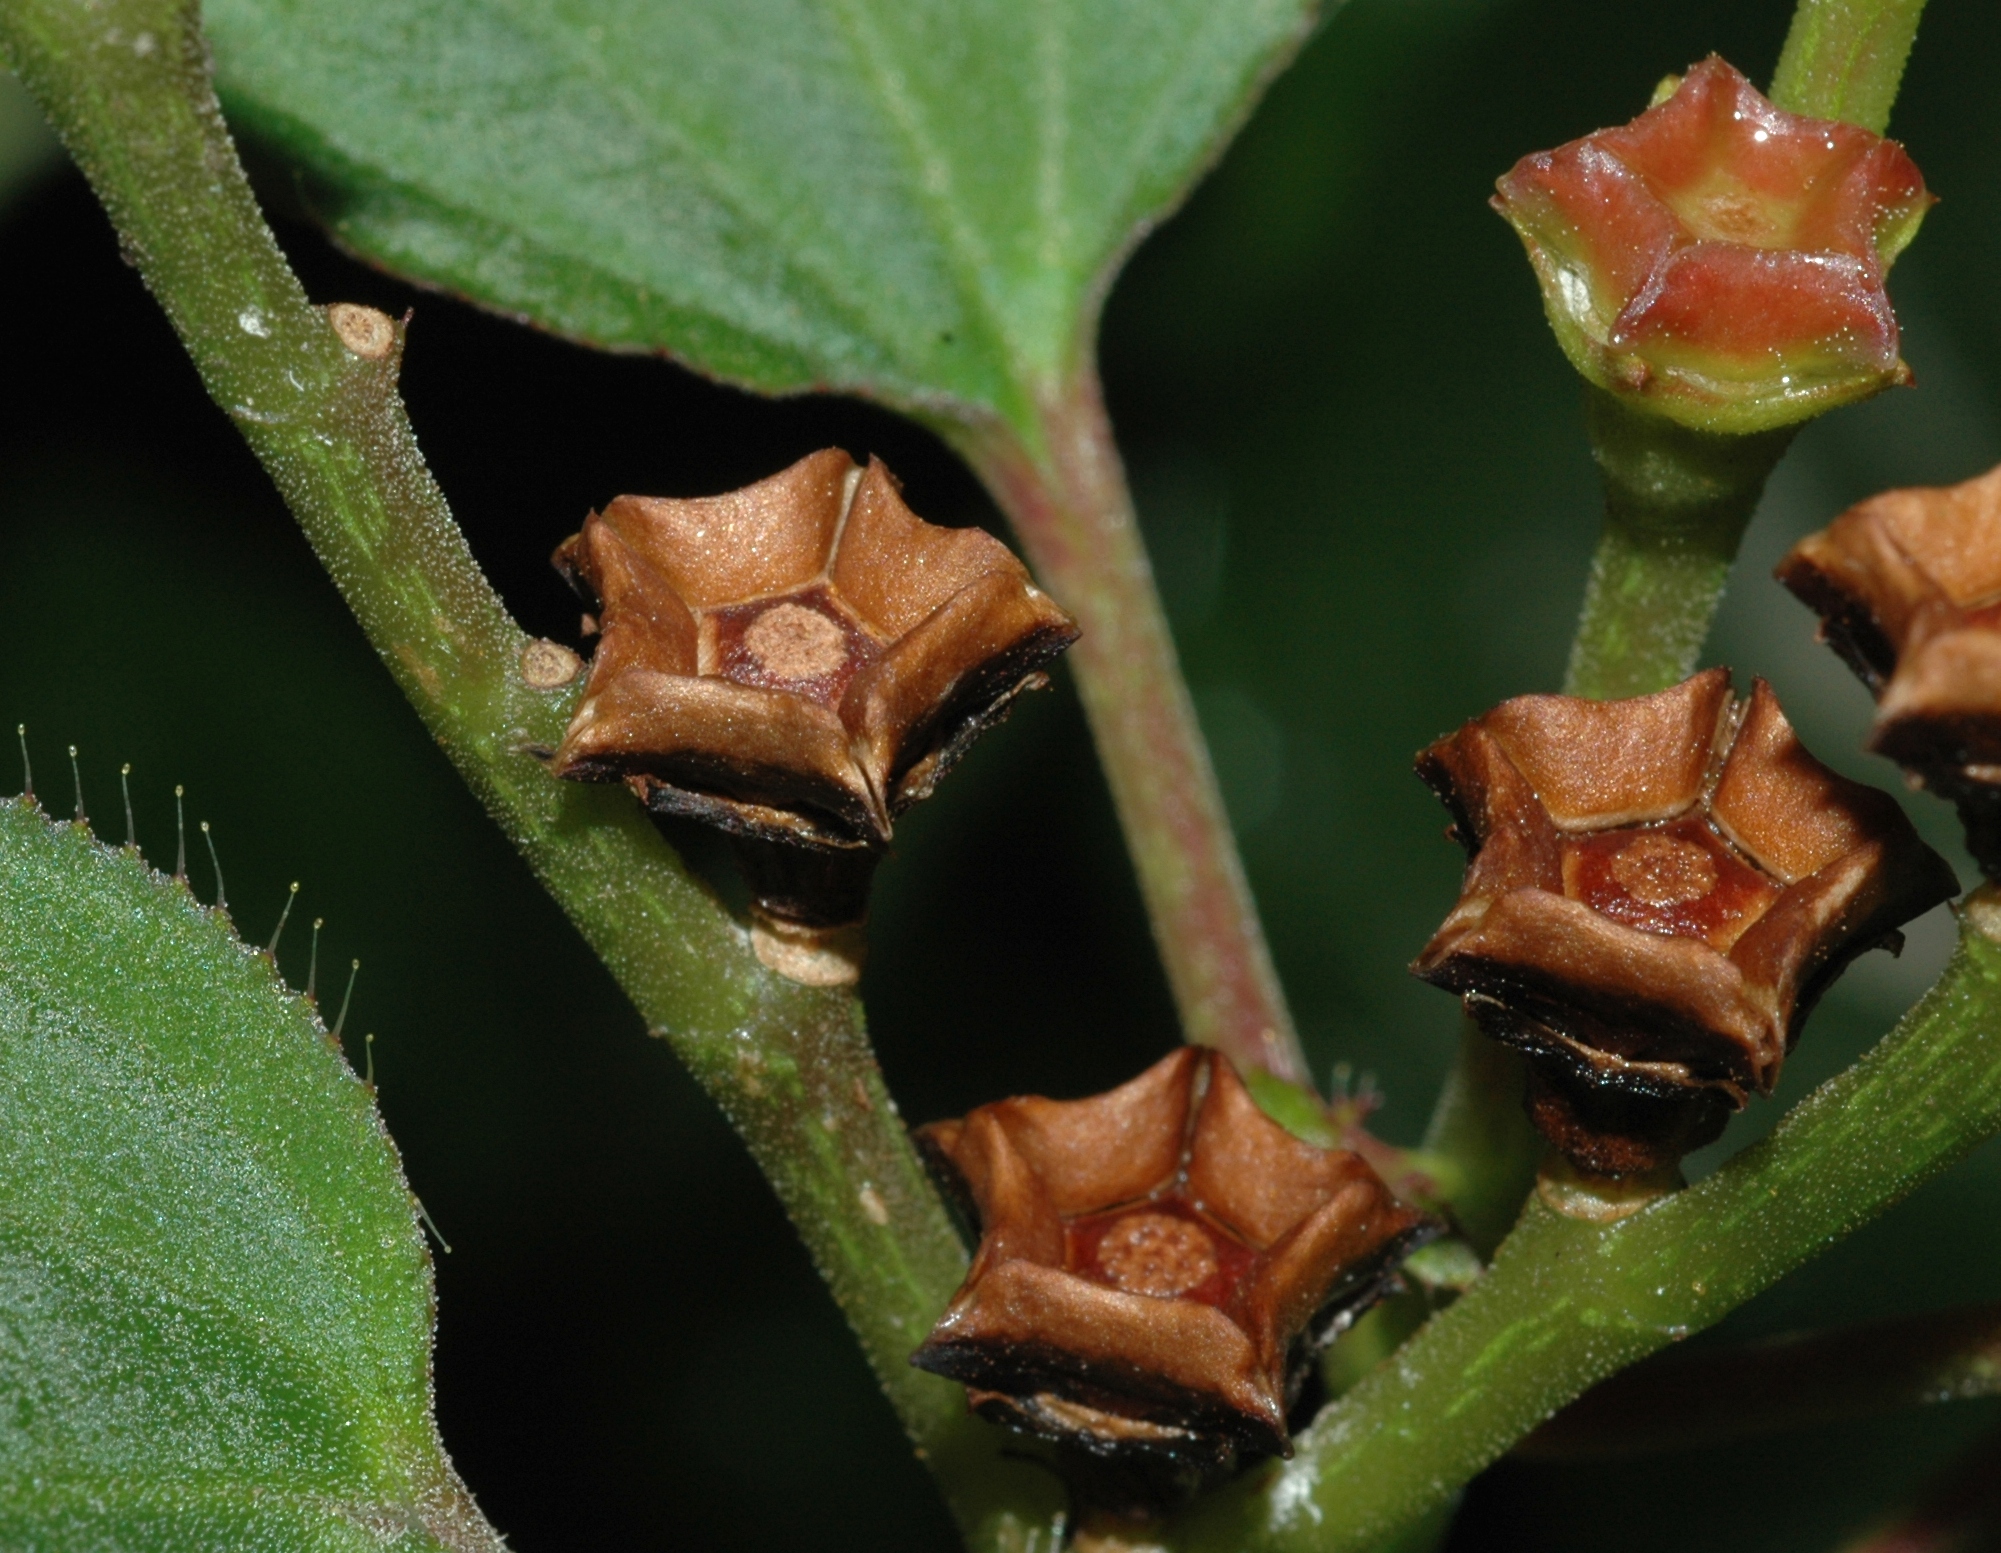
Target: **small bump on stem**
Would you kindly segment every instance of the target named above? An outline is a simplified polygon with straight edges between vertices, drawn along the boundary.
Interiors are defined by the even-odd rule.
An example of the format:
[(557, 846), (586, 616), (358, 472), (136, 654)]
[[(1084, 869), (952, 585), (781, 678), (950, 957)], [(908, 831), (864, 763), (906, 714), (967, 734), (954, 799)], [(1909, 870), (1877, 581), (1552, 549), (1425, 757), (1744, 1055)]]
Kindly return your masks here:
[(866, 954), (865, 924), (855, 922), (823, 928), (785, 921), (753, 908), (750, 938), (754, 954), (767, 968), (801, 985), (824, 988), (853, 986), (859, 981)]
[(347, 350), (364, 360), (379, 361), (390, 356), (395, 344), (395, 325), (388, 315), (374, 308), (359, 304), (335, 303), (327, 308), (328, 321)]
[(531, 689), (551, 691), (563, 688), (573, 682), (582, 669), (582, 659), (575, 651), (562, 644), (538, 637), (526, 645), (520, 654), (519, 667), (522, 682)]
[(1960, 904), (1959, 912), (1967, 927), (1990, 940), (2001, 943), (2001, 885), (1989, 882), (1970, 892)]

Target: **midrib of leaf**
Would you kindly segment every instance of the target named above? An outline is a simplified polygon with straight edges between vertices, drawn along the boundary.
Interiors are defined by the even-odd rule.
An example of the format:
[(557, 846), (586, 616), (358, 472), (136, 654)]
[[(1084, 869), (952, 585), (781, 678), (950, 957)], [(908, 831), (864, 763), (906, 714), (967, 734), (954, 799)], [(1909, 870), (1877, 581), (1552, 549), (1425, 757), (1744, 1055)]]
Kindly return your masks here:
[(1088, 300), (1093, 304), (1079, 322), (1082, 333), (1074, 348), (1088, 348), (1097, 322), (1096, 304), (1100, 304), (1114, 277), (1139, 242), (1178, 207), (1181, 200), (1234, 138), (1234, 132), (1256, 100), (1259, 86), (1284, 66), (1305, 38), (1317, 16), (1327, 16), (1340, 9), (1347, 0), (1308, 0), (1307, 4), (1285, 6), (1300, 13), (1291, 43), (1263, 62), (1262, 73), (1243, 83), (1234, 114), (1220, 125), (1208, 157), (1185, 170), (1174, 186), (1155, 195), (1162, 208), (1150, 221), (1144, 215), (1146, 187), (1141, 172), (1151, 166), (1157, 148), (1166, 137), (1171, 121), (1170, 109), (1209, 53), (1208, 42), (1228, 17), (1227, 4), (1212, 4), (1172, 79), (1176, 90), (1154, 92), (1152, 107), (1136, 142), (1145, 152), (1127, 159), (1135, 174), (1118, 205), (1119, 216), (1114, 225), (1125, 229), (1125, 236), (1106, 254)]
[[(537, 40), (607, 87), (607, 96), (640, 140), (675, 153), (678, 164), (689, 168), (707, 192), (720, 204), (766, 235), (770, 253), (782, 257), (787, 272), (807, 279), (837, 317), (856, 332), (892, 345), (874, 331), (867, 298), (856, 294), (809, 259), (813, 248), (784, 241), (783, 223), (771, 207), (783, 203), (780, 191), (756, 186), (737, 164), (707, 154), (690, 139), (687, 129), (668, 118), (647, 116), (626, 80), (605, 68), (591, 50), (579, 47), (575, 29), (553, 24), (556, 19), (546, 13), (537, 15), (518, 0), (484, 0), (486, 9), (503, 13), (527, 37)], [(636, 288), (645, 284), (638, 278), (614, 267), (606, 271)], [(424, 184), (427, 195), (448, 208), (458, 208)], [(735, 327), (719, 313), (708, 313), (717, 323)], [(780, 349), (796, 349), (774, 339)]]
[[(954, 285), (970, 316), (983, 320), (1009, 370), (1006, 380), (1016, 392), (1027, 388), (1030, 403), (1037, 376), (1002, 304), (994, 295), (997, 273), (992, 255), (957, 201), (951, 163), (937, 142), (922, 108), (906, 83), (907, 62), (892, 58), (892, 49), (858, 0), (827, 0), (837, 16), (862, 81), (902, 143), (912, 177), (911, 186), (926, 220), (940, 239)], [(1027, 414), (1028, 404), (995, 406), (1011, 419)]]
[[(1048, 319), (1016, 319), (1006, 303), (1010, 288), (1032, 294), (1045, 290), (1052, 276), (1005, 276), (957, 196), (950, 157), (935, 137), (920, 99), (907, 86), (910, 70), (924, 67), (898, 54), (867, 13), (867, 0), (827, 0), (838, 15), (874, 101), (903, 142), (919, 203), (950, 262), (954, 285), (970, 312), (983, 318), (1005, 361), (1014, 403), (947, 408), (947, 417), (967, 425), (982, 407), (997, 411), (1033, 446), (1042, 440), (1036, 410), (1059, 391), (1096, 326), (1096, 305), (1116, 270), (1151, 225), (1137, 226), (1154, 162), (1193, 80), (1214, 57), (1217, 35), (1234, 20), (1228, 5), (1211, 5), (1168, 71), (1155, 79), (1148, 110), (1125, 158), (1127, 180), (1103, 204), (1109, 249), (1103, 256), (1076, 253), (1068, 203), (1075, 128), (1060, 0), (1023, 0), (1033, 6), (1040, 113), (1037, 117), (1037, 253), (1064, 292), (1054, 311), (1079, 314), (1048, 329), (1047, 359), (1021, 337)], [(1237, 119), (1247, 110), (1258, 83), (1291, 56), (1283, 48), (1259, 77), (1244, 83)], [(1192, 169), (1162, 193), (1169, 211), (1207, 164)], [(1296, 6), (1302, 19), (1295, 38), (1303, 38), (1316, 7)]]
[(1066, 43), (1059, 0), (1035, 0), (1038, 81), (1043, 109), (1038, 118), (1039, 138), (1037, 206), (1042, 222), (1040, 257), (1045, 268), (1061, 267), (1067, 260), (1071, 231), (1067, 208), (1070, 106)]

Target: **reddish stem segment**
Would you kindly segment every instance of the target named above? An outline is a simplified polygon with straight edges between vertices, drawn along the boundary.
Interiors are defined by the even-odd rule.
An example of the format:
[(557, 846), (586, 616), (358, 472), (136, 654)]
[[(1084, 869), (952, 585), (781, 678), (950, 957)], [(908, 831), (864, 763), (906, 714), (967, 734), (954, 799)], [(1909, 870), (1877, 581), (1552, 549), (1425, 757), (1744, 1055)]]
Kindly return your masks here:
[(2001, 1544), (2001, 1431), (1987, 1435), (1931, 1485), (1917, 1504), (1896, 1520), (1842, 1546), (1841, 1553), (1975, 1553)]
[(1040, 415), (1043, 446), (1032, 452), (1009, 428), (946, 428), (1007, 513), (1041, 581), (1083, 629), (1069, 655), (1189, 1042), (1218, 1048), (1246, 1072), (1260, 1069), (1300, 1085), (1311, 1082), (1256, 913), (1212, 766), (1180, 669), (1094, 371), (1087, 366), (1064, 393), (1045, 402)]

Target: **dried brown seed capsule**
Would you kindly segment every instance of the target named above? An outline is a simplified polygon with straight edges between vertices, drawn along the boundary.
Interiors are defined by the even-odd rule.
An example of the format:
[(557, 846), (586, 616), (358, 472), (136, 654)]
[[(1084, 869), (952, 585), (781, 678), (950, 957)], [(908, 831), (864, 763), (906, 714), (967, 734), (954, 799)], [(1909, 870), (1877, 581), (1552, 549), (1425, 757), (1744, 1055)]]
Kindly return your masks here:
[(1227, 1463), (1238, 1449), (1290, 1455), (1285, 1419), (1317, 1342), (1344, 1328), (1394, 1281), (1394, 1263), (1433, 1229), (1432, 1220), (1400, 1203), (1358, 1154), (1307, 1145), (1264, 1114), (1220, 1054), (1186, 1047), (1118, 1089), (1073, 1103), (1017, 1096), (919, 1131), (926, 1153), (971, 1204), (982, 1234), (969, 1275), (912, 1363), (967, 1384), (970, 1404), (985, 1416), (1106, 1455), (1152, 1455), (1203, 1466)]
[(1879, 704), (1870, 744), (1960, 807), (1970, 849), (1990, 878), (2001, 872), (2001, 467), (1953, 487), (1895, 490), (1867, 499), (1794, 547), (1776, 569), (1779, 579), (1822, 617), (1821, 635), (1871, 688)]
[(1920, 841), (1894, 799), (1830, 772), (1802, 748), (1766, 682), (1757, 679), (1747, 702), (1732, 700), (1728, 670), (1714, 668), (1656, 695), (1604, 702), (1549, 694), (1509, 700), (1421, 753), (1417, 771), (1455, 814), (1454, 833), (1471, 854), (1460, 900), (1412, 967), (1422, 978), (1460, 994), (1485, 1031), (1531, 1057), (1530, 1113), (1542, 1133), (1581, 1170), (1611, 1176), (1659, 1171), (1714, 1137), (1752, 1091), (1768, 1095), (1814, 1001), (1848, 961), (1957, 890), (1950, 867)]
[(1016, 694), (1047, 683), (1041, 670), (1077, 636), (1076, 628), (1004, 546), (981, 530), (939, 528), (915, 517), (880, 461), (860, 469), (840, 450), (826, 450), (739, 492), (700, 500), (620, 496), (556, 551), (553, 561), (598, 608), (598, 641), (587, 688), (553, 761), (559, 776), (628, 782), (653, 811), (710, 822), (735, 836), (761, 910), (787, 929), (837, 929), (862, 917), (869, 879), (901, 811), (924, 797), (983, 729), (1003, 717)]

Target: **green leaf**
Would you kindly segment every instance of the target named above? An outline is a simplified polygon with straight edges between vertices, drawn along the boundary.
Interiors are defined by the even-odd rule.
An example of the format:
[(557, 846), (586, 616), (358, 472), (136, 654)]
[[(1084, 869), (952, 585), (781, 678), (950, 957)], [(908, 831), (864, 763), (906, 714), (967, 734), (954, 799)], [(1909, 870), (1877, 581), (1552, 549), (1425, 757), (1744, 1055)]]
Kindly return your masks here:
[(671, 351), (703, 370), (769, 393), (832, 386), (970, 424), (1000, 413), (1019, 427), (1082, 359), (1109, 274), (1140, 234), (1178, 200), (1315, 18), (1314, 0), (436, 0), (210, 0), (204, 11), (231, 120), (308, 169), (308, 194), (343, 242), (391, 268), (604, 347)]
[(492, 1550), (500, 1547), (448, 1465), (430, 1417), (431, 1276), (411, 1197), (372, 1101), (305, 1000), (285, 989), (268, 957), (241, 944), (224, 918), (129, 853), (100, 846), (81, 825), (51, 823), (30, 800), (0, 801), (0, 1546), (51, 1553), (79, 1550)]

